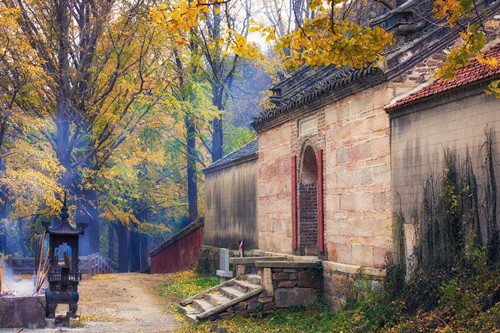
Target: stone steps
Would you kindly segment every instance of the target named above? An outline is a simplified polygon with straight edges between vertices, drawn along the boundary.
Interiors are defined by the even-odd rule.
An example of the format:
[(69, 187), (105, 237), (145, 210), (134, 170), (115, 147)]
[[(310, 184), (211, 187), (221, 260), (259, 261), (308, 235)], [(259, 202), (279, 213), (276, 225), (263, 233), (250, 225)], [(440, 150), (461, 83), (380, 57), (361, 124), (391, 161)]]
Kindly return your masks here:
[(260, 281), (262, 280), (260, 275), (254, 274), (250, 274), (245, 276), (246, 280), (247, 281), (253, 284), (257, 285), (261, 285), (262, 282)]
[(187, 320), (194, 323), (218, 314), (228, 309), (261, 293), (264, 289), (261, 285), (261, 280), (259, 275), (252, 274), (244, 276), (227, 281), (219, 285), (187, 299), (181, 302), (178, 308), (180, 312), (186, 315)]
[(244, 292), (236, 288), (232, 287), (222, 287), (220, 291), (222, 295), (223, 295), (229, 299), (234, 299), (242, 296), (243, 294), (244, 296)]

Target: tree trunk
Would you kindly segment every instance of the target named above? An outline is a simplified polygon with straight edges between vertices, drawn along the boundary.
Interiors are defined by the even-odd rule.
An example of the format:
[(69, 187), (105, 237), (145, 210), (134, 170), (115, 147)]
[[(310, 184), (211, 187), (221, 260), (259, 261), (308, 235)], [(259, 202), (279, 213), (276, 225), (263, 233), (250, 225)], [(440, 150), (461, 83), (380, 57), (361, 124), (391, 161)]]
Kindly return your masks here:
[[(6, 215), (7, 201), (7, 190), (4, 186), (0, 186), (0, 253), (6, 250), (6, 230), (4, 225), (1, 221), (8, 216)], [(0, 148), (2, 147), (4, 135), (6, 131), (6, 122), (2, 120), (0, 123)], [(0, 173), (3, 173), (6, 169), (5, 164), (3, 160), (0, 155)]]
[(144, 235), (142, 235), (141, 238), (141, 269), (145, 268), (149, 266), (148, 257), (149, 259), (148, 240), (148, 236)]
[(140, 254), (140, 235), (139, 233), (135, 231), (131, 231), (130, 234), (130, 270), (131, 272), (135, 272), (139, 271), (141, 267), (140, 260), (141, 255)]
[(115, 228), (116, 228), (118, 239), (118, 256), (119, 272), (128, 272), (128, 229), (119, 222)]
[(197, 186), (196, 163), (196, 130), (194, 124), (193, 117), (191, 114), (187, 114), (184, 118), (186, 128), (187, 146), (187, 172), (188, 194), (188, 199), (189, 221), (191, 222), (195, 220), (198, 216), (197, 193)]
[[(217, 117), (212, 120), (212, 163), (220, 159), (223, 155), (223, 128), (222, 115), (219, 117)], [(217, 107), (220, 111), (224, 110), (223, 105), (223, 94), (224, 88), (218, 85), (217, 85), (212, 88), (213, 94), (213, 105)]]
[(112, 222), (108, 222), (108, 258), (113, 261), (115, 261), (115, 231), (111, 223)]

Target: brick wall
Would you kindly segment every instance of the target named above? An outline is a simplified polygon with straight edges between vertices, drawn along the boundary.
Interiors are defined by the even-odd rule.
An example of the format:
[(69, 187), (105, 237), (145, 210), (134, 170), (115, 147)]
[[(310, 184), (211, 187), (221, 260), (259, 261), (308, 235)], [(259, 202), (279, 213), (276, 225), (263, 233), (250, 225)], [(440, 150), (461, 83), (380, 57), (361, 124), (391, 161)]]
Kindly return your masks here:
[(392, 235), (391, 228), (392, 218), (390, 196), (390, 154), (389, 119), (383, 109), (396, 94), (408, 87), (398, 84), (384, 84), (328, 106), (325, 110), (325, 131), (326, 145), (324, 154), (325, 182), (325, 240), (328, 259), (339, 263), (375, 267), (381, 267), (384, 263), (384, 257), (387, 252), (392, 250)]
[(291, 205), (291, 147), (290, 143), (291, 123), (286, 123), (260, 134), (259, 135), (259, 168), (257, 204), (258, 248), (266, 251), (283, 252), (291, 252), (292, 246)]
[(299, 213), (298, 240), (299, 250), (301, 255), (318, 255), (318, 222), (317, 189), (317, 184), (313, 183), (314, 184), (300, 184), (299, 189)]
[[(392, 218), (391, 199), (389, 118), (383, 109), (397, 95), (407, 91), (414, 85), (402, 83), (389, 83), (362, 92), (318, 110), (313, 114), (305, 114), (293, 120), (259, 134), (258, 232), (259, 236), (259, 249), (284, 253), (292, 253), (291, 192), (291, 156), (297, 156), (298, 187), (298, 205), (300, 209), (298, 218), (299, 240), (310, 237), (312, 243), (313, 232), (301, 232), (301, 219), (312, 221), (317, 206), (312, 197), (306, 198), (307, 191), (301, 194), (301, 182), (304, 165), (307, 147), (311, 147), (315, 151), (323, 148), (324, 178), (325, 243), (327, 259), (345, 264), (380, 267), (384, 264), (386, 253), (392, 250)], [(318, 128), (303, 135), (298, 132), (298, 121), (316, 116)], [(304, 209), (301, 200), (311, 201), (310, 211)], [(304, 248), (301, 254), (306, 254)]]

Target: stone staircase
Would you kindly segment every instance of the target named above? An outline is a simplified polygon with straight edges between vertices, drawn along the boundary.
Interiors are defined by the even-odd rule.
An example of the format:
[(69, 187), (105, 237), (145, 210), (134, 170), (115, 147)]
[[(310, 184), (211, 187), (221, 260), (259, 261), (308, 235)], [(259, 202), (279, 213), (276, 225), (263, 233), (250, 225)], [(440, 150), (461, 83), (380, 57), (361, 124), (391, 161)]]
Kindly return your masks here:
[(290, 260), (285, 256), (256, 256), (254, 257), (230, 258), (230, 262), (236, 269), (236, 278), (224, 282), (214, 287), (180, 302), (179, 310), (186, 315), (188, 321), (195, 323), (202, 320), (208, 319), (212, 321), (221, 318), (229, 318), (234, 315), (249, 316), (255, 316), (268, 314), (275, 308), (286, 308), (297, 304), (310, 305), (317, 300), (321, 287), (321, 273), (317, 269), (321, 263), (315, 258), (309, 261), (298, 261)]
[[(265, 291), (261, 284), (261, 278), (259, 274), (247, 274), (227, 281), (203, 292), (180, 302), (179, 310), (186, 315), (188, 321), (195, 323), (201, 320), (209, 319), (224, 312), (234, 313), (238, 313), (238, 304), (254, 298)], [(242, 307), (240, 307), (242, 312), (247, 312)]]

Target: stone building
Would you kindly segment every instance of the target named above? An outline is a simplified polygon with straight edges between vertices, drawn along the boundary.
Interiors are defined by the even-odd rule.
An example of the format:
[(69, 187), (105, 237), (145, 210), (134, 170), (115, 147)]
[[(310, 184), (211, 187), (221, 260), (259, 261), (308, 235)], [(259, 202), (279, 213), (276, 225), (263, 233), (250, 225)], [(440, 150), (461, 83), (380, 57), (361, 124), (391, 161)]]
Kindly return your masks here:
[[(446, 52), (458, 38), (458, 27), (451, 29), (443, 27), (432, 12), (433, 1), (410, 0), (372, 22), (395, 34), (398, 41), (384, 54), (386, 63), (359, 69), (331, 66), (316, 69), (304, 66), (273, 87), (271, 100), (276, 106), (263, 111), (252, 123), (258, 135), (258, 181), (256, 195), (256, 246), (261, 254), (284, 254), (295, 260), (322, 260), (324, 296), (333, 305), (339, 304), (346, 295), (346, 286), (360, 268), (377, 281), (384, 273), (383, 267), (387, 256), (393, 252), (392, 218), (394, 190), (405, 192), (408, 163), (414, 163), (405, 155), (417, 149), (417, 145), (408, 148), (404, 145), (417, 138), (429, 124), (423, 121), (406, 126), (425, 113), (393, 117), (386, 113), (385, 107), (419, 89), (431, 81), (436, 68), (446, 57)], [(490, 41), (497, 39), (500, 2), (485, 1), (480, 4), (491, 18), (486, 24)], [(432, 124), (447, 122), (447, 118), (436, 118)], [(407, 200), (412, 201), (411, 192), (405, 194)], [(453, 103), (463, 103), (457, 100), (446, 107), (453, 108)], [(434, 126), (433, 131), (440, 132), (439, 126)], [(457, 97), (453, 94), (449, 94), (450, 100)], [(429, 111), (439, 117), (440, 112)], [(486, 96), (473, 97), (481, 100)]]

